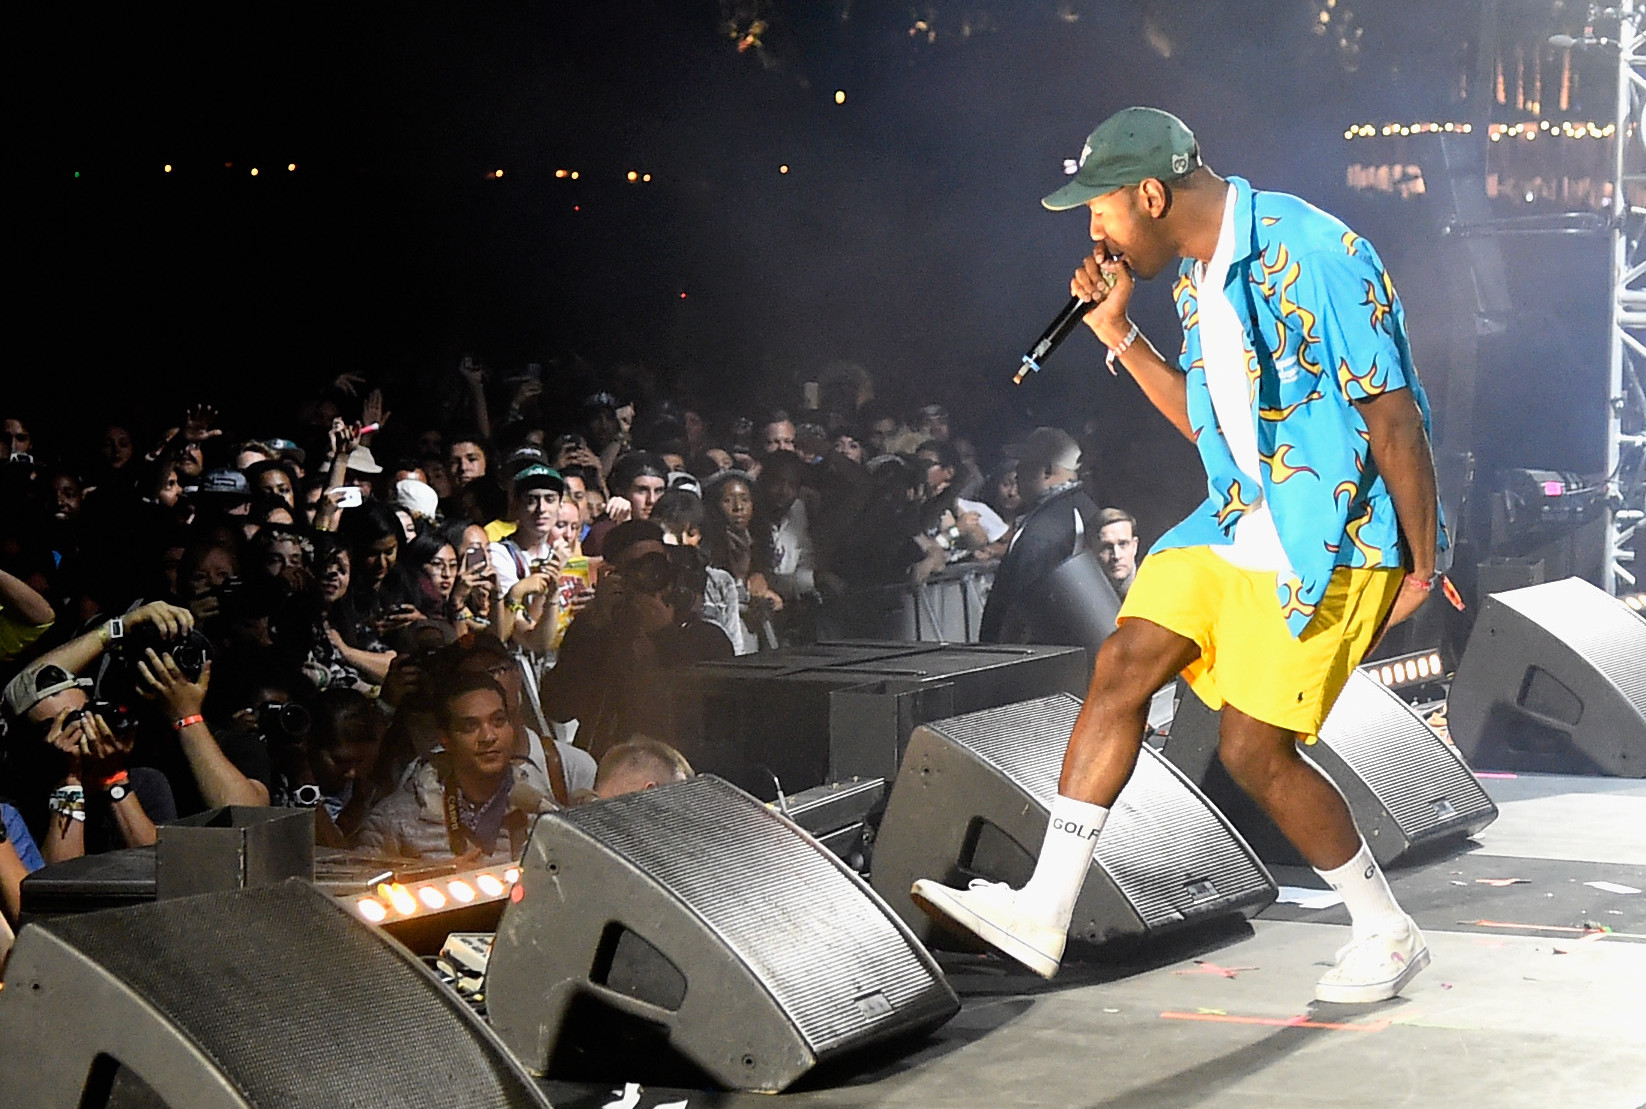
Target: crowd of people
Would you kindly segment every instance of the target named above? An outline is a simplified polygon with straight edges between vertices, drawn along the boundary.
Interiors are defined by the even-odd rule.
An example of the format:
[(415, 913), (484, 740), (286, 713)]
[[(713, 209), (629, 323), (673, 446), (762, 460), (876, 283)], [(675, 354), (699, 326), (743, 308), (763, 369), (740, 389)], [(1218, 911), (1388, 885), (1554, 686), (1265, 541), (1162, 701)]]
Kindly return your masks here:
[[(419, 405), (344, 374), (289, 419), (231, 430), (209, 406), (191, 406), (161, 431), (110, 421), (91, 444), (53, 437), (26, 412), (0, 410), (0, 685), (4, 685), (0, 907), (15, 921), (21, 878), (33, 869), (91, 852), (154, 843), (156, 825), (221, 805), (299, 805), (315, 810), (318, 844), (392, 857), (517, 858), (535, 813), (689, 777), (693, 770), (674, 748), (667, 670), (837, 635), (873, 635), (881, 602), (962, 564), (996, 565), (1019, 580), (1086, 543), (1122, 596), (1137, 565), (1136, 519), (1093, 499), (1074, 439), (1054, 428), (981, 451), (935, 402), (901, 413), (877, 401), (862, 371), (798, 390), (789, 409), (730, 417), (686, 397), (594, 392), (572, 405), (553, 404), (539, 368), (502, 378), (465, 358), (444, 402), (398, 418), (388, 404)], [(1019, 529), (1036, 507), (1073, 497), (1076, 541)], [(1022, 635), (997, 618), (987, 637)]]

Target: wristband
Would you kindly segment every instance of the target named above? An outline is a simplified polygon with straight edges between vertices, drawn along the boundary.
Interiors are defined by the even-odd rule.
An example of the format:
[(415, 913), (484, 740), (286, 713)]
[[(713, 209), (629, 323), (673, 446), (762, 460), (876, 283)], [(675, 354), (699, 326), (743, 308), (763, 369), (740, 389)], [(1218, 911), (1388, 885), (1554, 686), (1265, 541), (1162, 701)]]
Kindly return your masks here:
[(83, 786), (77, 784), (57, 787), (48, 799), (48, 811), (82, 822), (86, 819)]
[(1426, 593), (1432, 593), (1438, 586), (1449, 603), (1459, 611), (1464, 611), (1466, 607), (1461, 595), (1444, 573), (1438, 571), (1428, 578), (1408, 573), (1404, 580), (1413, 584)]
[(1105, 363), (1106, 367), (1112, 375), (1116, 375), (1115, 365), (1117, 360), (1125, 354), (1135, 343), (1140, 336), (1139, 328), (1133, 322), (1129, 331), (1119, 344), (1109, 348)]
[(98, 789), (108, 791), (112, 786), (128, 784), (129, 774), (124, 768), (109, 775), (98, 783)]
[(173, 721), (172, 725), (175, 731), (180, 731), (193, 725), (204, 723), (205, 719), (203, 715), (199, 714), (193, 714)]

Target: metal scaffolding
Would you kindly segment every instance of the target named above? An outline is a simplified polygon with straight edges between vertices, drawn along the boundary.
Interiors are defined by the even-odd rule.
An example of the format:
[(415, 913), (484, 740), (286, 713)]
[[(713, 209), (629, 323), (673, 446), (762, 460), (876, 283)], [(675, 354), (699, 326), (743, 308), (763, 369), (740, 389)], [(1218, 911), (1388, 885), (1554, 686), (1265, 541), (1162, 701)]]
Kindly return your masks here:
[(1611, 316), (1607, 407), (1605, 479), (1609, 518), (1602, 569), (1602, 587), (1614, 594), (1639, 590), (1639, 570), (1634, 561), (1637, 531), (1646, 535), (1646, 396), (1642, 389), (1642, 367), (1646, 367), (1646, 219), (1646, 208), (1633, 203), (1646, 189), (1646, 67), (1645, 0), (1620, 0), (1615, 7), (1594, 14), (1615, 16), (1619, 25), (1614, 46), (1619, 50), (1617, 104), (1611, 201)]

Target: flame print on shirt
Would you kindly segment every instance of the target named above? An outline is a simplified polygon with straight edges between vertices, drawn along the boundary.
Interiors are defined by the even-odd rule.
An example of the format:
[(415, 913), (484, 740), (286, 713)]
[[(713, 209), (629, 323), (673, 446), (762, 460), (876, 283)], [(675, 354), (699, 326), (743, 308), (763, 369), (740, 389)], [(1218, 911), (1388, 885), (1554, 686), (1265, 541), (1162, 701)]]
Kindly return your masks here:
[(1279, 444), (1272, 455), (1259, 455), (1260, 459), (1270, 469), (1270, 483), (1277, 485), (1281, 484), (1301, 474), (1308, 474), (1318, 479), (1318, 472), (1311, 467), (1291, 464), (1286, 460), (1295, 448), (1293, 444)]
[(1370, 365), (1365, 371), (1357, 373), (1345, 358), (1340, 361), (1337, 374), (1340, 387), (1345, 396), (1355, 399), (1354, 395), (1348, 390), (1351, 384), (1357, 385), (1365, 396), (1377, 396), (1384, 392), (1388, 383), (1388, 375), (1374, 356)]
[(1345, 231), (1341, 237), (1341, 241), (1348, 256), (1355, 257), (1359, 255), (1358, 245), (1364, 240), (1352, 231)]
[(1388, 322), (1393, 310), (1393, 305), (1395, 298), (1392, 281), (1385, 272), (1381, 275), (1382, 297), (1375, 283), (1368, 279), (1363, 279), (1365, 297), (1361, 302), (1362, 307), (1370, 307), (1370, 324), (1375, 329), (1388, 330)]
[[(1281, 318), (1295, 322), (1299, 335), (1296, 356), (1299, 366), (1313, 375), (1319, 376), (1322, 370), (1319, 360), (1314, 355), (1314, 350), (1319, 344), (1319, 337), (1315, 330), (1318, 322), (1316, 314), (1294, 300), (1290, 296), (1301, 274), (1301, 265), (1293, 262), (1279, 288), (1278, 303)], [(1275, 350), (1285, 350), (1282, 345)]]
[(1296, 575), (1290, 575), (1280, 586), (1278, 591), (1282, 605), (1282, 616), (1289, 622), (1293, 616), (1301, 616), (1306, 620), (1312, 616), (1317, 606), (1302, 599), (1303, 583)]
[[(1344, 480), (1337, 485), (1334, 490), (1334, 502), (1339, 498), (1347, 498), (1347, 503), (1352, 504), (1359, 487), (1357, 481)], [(1334, 544), (1328, 546), (1334, 551), (1340, 548)]]
[(1241, 516), (1255, 508), (1258, 502), (1256, 498), (1247, 499), (1243, 484), (1237, 477), (1230, 481), (1229, 488), (1222, 493), (1224, 503), (1216, 515), (1216, 522), (1227, 531), (1233, 522)]
[(1198, 303), (1196, 290), (1193, 279), (1185, 272), (1172, 287), (1172, 295), (1178, 311), (1181, 326), (1186, 337), (1191, 328), (1198, 326)]
[(1324, 394), (1318, 389), (1312, 391), (1300, 401), (1280, 408), (1260, 408), (1258, 414), (1261, 419), (1270, 422), (1280, 422), (1287, 419), (1302, 406), (1313, 402), (1322, 399)]
[(1283, 243), (1276, 243), (1272, 262), (1267, 252), (1259, 256), (1259, 263), (1261, 278), (1261, 286), (1266, 297), (1273, 297), (1275, 293), (1274, 279), (1291, 265), (1289, 252)]
[(1383, 560), (1383, 552), (1380, 547), (1361, 538), (1360, 533), (1373, 519), (1374, 509), (1369, 502), (1356, 517), (1348, 522), (1345, 528), (1345, 534), (1353, 544), (1360, 557), (1353, 565), (1360, 566), (1374, 566), (1381, 565)]
[(1252, 405), (1257, 401), (1261, 379), (1261, 365), (1255, 352), (1248, 346), (1243, 346), (1243, 354), (1245, 375), (1248, 386), (1248, 404)]

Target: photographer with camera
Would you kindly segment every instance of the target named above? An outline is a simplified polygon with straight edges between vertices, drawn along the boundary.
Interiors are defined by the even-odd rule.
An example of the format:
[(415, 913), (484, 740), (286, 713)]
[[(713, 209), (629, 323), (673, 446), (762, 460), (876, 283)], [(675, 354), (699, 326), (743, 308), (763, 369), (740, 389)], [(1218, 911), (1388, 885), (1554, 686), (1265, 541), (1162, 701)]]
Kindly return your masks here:
[(606, 750), (637, 732), (669, 741), (675, 735), (667, 697), (658, 695), (661, 670), (698, 661), (734, 658), (732, 645), (722, 631), (700, 616), (705, 576), (703, 565), (686, 561), (697, 554), (695, 548), (665, 546), (663, 529), (656, 522), (631, 520), (613, 529), (608, 538), (608, 556), (592, 603), (572, 624), (560, 648), (557, 663), (541, 680), (543, 710), (553, 721), (579, 720), (576, 743), (598, 759)]
[[(211, 659), (201, 658), (198, 671), (177, 661), (181, 650), (160, 654), (150, 646), (136, 662), (137, 688), (142, 696), (161, 705), (174, 733), (204, 809), (230, 805), (265, 806), (269, 803), (267, 750), (262, 743), (239, 743), (235, 747), (238, 763), (226, 754), (203, 715), (212, 669)], [(186, 783), (173, 780), (184, 814), (194, 810)]]

